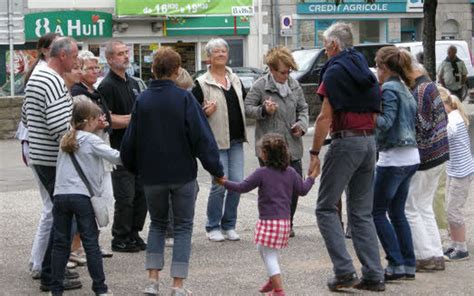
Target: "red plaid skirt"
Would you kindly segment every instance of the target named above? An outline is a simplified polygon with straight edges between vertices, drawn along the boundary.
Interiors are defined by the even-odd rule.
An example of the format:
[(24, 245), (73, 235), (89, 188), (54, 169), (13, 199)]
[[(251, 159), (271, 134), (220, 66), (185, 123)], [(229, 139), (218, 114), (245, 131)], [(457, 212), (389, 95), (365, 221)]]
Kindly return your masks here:
[(271, 248), (280, 249), (284, 248), (288, 246), (289, 236), (291, 229), (290, 219), (261, 220), (259, 219), (256, 225), (255, 230), (255, 244), (259, 244)]

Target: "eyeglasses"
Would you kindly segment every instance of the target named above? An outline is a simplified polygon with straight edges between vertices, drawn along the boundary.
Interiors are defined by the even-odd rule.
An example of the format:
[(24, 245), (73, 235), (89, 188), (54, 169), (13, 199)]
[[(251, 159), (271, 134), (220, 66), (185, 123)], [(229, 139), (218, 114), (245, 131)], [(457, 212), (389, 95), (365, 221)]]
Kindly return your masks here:
[(91, 67), (87, 67), (82, 70), (86, 71), (100, 71), (101, 69), (102, 68), (98, 66), (95, 66)]
[(288, 75), (294, 70), (290, 68), (291, 69), (286, 70), (288, 71), (284, 71), (274, 70), (277, 72), (282, 75)]

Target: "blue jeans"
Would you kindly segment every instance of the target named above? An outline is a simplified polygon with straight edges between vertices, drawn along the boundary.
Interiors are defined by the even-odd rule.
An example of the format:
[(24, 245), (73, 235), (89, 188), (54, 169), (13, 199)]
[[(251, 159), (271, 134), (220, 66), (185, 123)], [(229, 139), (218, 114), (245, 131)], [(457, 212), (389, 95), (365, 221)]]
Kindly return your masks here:
[(98, 230), (92, 205), (88, 196), (77, 194), (65, 194), (54, 196), (53, 216), (54, 220), (53, 224), (54, 232), (54, 238), (51, 258), (52, 272), (52, 279), (51, 290), (54, 294), (63, 292), (63, 286), (64, 272), (69, 258), (71, 245), (71, 231), (73, 216), (75, 216), (83, 247), (86, 253), (88, 270), (93, 282), (92, 289), (96, 294), (108, 292), (108, 289), (105, 283), (105, 277), (103, 267), (102, 256), (98, 242)]
[(325, 156), (322, 171), (316, 210), (317, 222), (333, 265), (334, 273), (338, 276), (355, 272), (351, 257), (348, 252), (345, 245), (345, 238), (338, 214), (337, 206), (344, 190), (348, 187), (347, 206), (349, 223), (351, 227), (352, 239), (356, 253), (362, 265), (362, 278), (369, 280), (383, 280), (383, 271), (380, 260), (377, 237), (372, 215), (374, 170), (375, 164), (375, 140), (373, 136), (350, 137), (333, 140)]
[[(379, 239), (384, 249), (388, 263), (387, 273), (405, 273), (414, 274), (416, 264), (412, 237), (410, 227), (405, 215), (405, 208), (410, 182), (419, 165), (410, 165), (412, 166), (390, 167), (383, 167), (377, 166), (376, 170), (374, 188), (374, 200), (373, 213), (374, 221)], [(390, 220), (387, 217), (387, 210)]]
[(170, 276), (176, 278), (187, 278), (189, 266), (189, 262), (191, 250), (191, 241), (196, 197), (198, 189), (196, 179), (189, 182), (180, 184), (154, 185), (145, 185), (144, 189), (151, 222), (149, 227), (149, 231), (147, 244), (145, 268), (148, 270), (153, 269), (162, 270), (164, 265), (164, 252), (166, 232), (169, 221), (169, 207), (171, 206), (173, 214), (173, 230), (174, 240), (173, 251)]
[[(237, 217), (237, 210), (240, 199), (240, 194), (232, 191), (227, 191), (224, 187), (212, 182), (212, 186), (209, 195), (207, 209), (207, 218), (206, 231), (209, 232), (215, 230), (230, 230), (235, 229)], [(243, 179), (244, 156), (243, 151), (243, 143), (231, 143), (230, 149), (223, 150), (219, 150), (220, 156), (220, 160), (223, 166), (225, 175), (230, 181), (239, 182)]]

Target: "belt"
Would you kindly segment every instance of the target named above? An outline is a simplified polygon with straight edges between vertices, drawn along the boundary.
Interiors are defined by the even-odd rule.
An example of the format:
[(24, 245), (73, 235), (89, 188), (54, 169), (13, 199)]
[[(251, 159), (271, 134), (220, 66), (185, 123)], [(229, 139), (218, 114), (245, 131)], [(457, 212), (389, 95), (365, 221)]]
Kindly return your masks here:
[(333, 139), (350, 137), (354, 137), (369, 136), (374, 135), (374, 130), (372, 129), (362, 129), (360, 130), (343, 130), (331, 133), (331, 138)]

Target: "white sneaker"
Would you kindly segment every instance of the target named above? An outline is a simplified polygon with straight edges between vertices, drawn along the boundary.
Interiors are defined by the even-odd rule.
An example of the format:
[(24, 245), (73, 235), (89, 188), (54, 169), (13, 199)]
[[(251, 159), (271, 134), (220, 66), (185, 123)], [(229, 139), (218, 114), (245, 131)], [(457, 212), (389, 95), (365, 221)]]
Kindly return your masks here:
[(220, 230), (213, 230), (207, 233), (207, 235), (209, 240), (215, 242), (220, 242), (225, 241), (225, 237), (223, 235)]
[(75, 262), (69, 261), (68, 262), (66, 267), (69, 269), (73, 269), (77, 267), (79, 265)]
[(158, 295), (159, 287), (159, 281), (149, 280), (146, 286), (143, 291), (144, 294), (149, 295)]
[(240, 239), (239, 235), (238, 235), (234, 229), (230, 229), (232, 230), (224, 231), (223, 230), (225, 238), (230, 241), (239, 241)]
[(192, 292), (189, 290), (184, 288), (180, 288), (172, 287), (171, 296), (192, 296)]
[(112, 291), (110, 289), (105, 293), (96, 294), (96, 296), (112, 296), (114, 295)]

